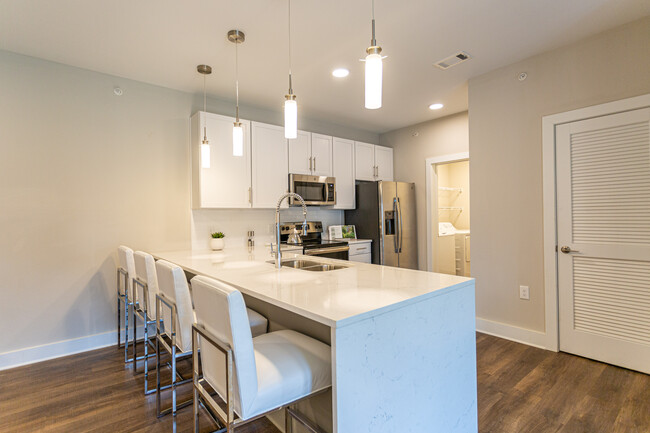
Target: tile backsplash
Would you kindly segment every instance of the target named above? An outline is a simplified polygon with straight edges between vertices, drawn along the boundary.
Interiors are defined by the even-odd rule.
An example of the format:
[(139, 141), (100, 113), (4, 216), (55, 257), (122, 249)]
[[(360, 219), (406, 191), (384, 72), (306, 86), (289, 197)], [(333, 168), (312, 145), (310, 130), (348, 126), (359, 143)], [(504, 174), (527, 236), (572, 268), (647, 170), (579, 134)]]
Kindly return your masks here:
[[(275, 211), (271, 209), (203, 209), (199, 210), (192, 210), (191, 223), (192, 250), (204, 250), (209, 248), (210, 234), (215, 231), (220, 231), (225, 234), (226, 246), (246, 246), (247, 234), (248, 230), (254, 230), (256, 246), (267, 243), (274, 239), (273, 228), (275, 220)], [(327, 226), (344, 224), (344, 214), (342, 210), (334, 210), (310, 206), (307, 215), (308, 221), (322, 221), (324, 230), (323, 235), (326, 239), (328, 233)], [(302, 211), (300, 207), (293, 207), (281, 210), (281, 222), (302, 221)]]

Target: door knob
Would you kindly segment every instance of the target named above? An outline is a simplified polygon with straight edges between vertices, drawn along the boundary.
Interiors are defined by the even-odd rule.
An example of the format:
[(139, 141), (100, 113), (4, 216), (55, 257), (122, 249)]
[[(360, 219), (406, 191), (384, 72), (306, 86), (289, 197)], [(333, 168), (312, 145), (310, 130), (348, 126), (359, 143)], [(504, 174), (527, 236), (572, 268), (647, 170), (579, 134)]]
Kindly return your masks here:
[(573, 250), (568, 246), (562, 246), (560, 249), (561, 252), (565, 254), (573, 253), (577, 253), (580, 251), (574, 250)]

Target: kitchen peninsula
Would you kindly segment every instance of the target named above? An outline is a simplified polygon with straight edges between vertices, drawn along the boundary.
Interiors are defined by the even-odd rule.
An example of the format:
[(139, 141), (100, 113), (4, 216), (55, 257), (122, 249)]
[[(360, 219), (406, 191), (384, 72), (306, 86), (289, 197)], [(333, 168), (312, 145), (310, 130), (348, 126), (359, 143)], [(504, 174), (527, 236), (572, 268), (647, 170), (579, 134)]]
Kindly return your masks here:
[(332, 379), (331, 412), (314, 410), (314, 416), (334, 433), (425, 432), (477, 432), (477, 414), (474, 279), (455, 276), (284, 253), (283, 260), (298, 259), (345, 267), (334, 270), (317, 272), (289, 267), (274, 268), (272, 256), (267, 247), (228, 249), (219, 252), (203, 251), (154, 252), (154, 257), (178, 264), (189, 274), (209, 276), (237, 287), (244, 295), (248, 306), (269, 317), (270, 329), (292, 328), (330, 344), (332, 349)]

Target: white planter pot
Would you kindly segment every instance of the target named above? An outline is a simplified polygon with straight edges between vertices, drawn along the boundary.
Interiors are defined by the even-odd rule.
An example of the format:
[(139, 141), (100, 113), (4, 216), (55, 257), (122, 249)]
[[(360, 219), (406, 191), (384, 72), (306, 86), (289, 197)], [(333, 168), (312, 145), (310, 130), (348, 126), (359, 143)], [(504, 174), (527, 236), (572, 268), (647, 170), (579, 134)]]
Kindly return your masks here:
[(210, 241), (210, 245), (212, 250), (223, 250), (225, 244), (224, 239), (225, 238), (211, 238)]

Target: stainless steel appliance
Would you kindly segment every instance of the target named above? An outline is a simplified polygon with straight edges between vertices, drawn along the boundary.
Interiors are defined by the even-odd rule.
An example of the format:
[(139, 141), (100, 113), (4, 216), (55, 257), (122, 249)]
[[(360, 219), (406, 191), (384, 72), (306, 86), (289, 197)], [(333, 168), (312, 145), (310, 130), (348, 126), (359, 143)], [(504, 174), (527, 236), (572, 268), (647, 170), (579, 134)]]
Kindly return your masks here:
[[(300, 195), (304, 200), (306, 205), (332, 205), (336, 204), (336, 183), (334, 177), (318, 176), (295, 174), (289, 174), (289, 191)], [(289, 200), (290, 205), (299, 204), (292, 196)]]
[(372, 239), (372, 263), (414, 269), (418, 269), (416, 212), (415, 199), (415, 184), (411, 183), (382, 181), (376, 182), (358, 181), (356, 185), (356, 210), (345, 210), (345, 223), (355, 225), (358, 239)]
[[(322, 239), (322, 233), (323, 229), (322, 222), (316, 221), (311, 221), (307, 223), (306, 234), (300, 236), (302, 242), (303, 252), (304, 255), (325, 257), (343, 260), (348, 260), (349, 254), (349, 247), (347, 241), (331, 241)], [(282, 243), (286, 243), (294, 230), (304, 233), (303, 228), (303, 222), (293, 222), (289, 223), (282, 223), (280, 227), (280, 239)]]

